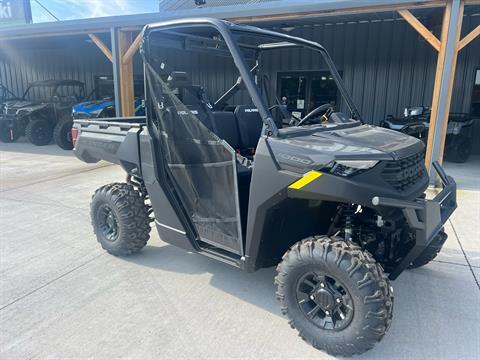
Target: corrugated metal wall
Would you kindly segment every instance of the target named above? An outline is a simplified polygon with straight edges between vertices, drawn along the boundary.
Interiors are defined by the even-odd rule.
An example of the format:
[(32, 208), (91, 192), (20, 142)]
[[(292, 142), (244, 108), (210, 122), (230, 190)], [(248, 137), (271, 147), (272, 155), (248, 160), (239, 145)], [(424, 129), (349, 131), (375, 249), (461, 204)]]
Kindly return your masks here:
[[(384, 21), (325, 24), (296, 28), (290, 33), (320, 42), (327, 48), (343, 75), (345, 82), (365, 120), (372, 123), (378, 123), (389, 114), (400, 116), (406, 106), (431, 105), (436, 59), (436, 52), (403, 20), (382, 20)], [(46, 40), (33, 40), (31, 48), (26, 44), (19, 48), (13, 43), (0, 49), (0, 80), (19, 95), (24, 91), (27, 83), (35, 80), (68, 78), (86, 82), (88, 91), (93, 88), (93, 75), (112, 74), (112, 66), (105, 57), (85, 36), (56, 46), (50, 45), (39, 48), (38, 43)], [(193, 81), (204, 85), (213, 100), (234, 83), (238, 74), (231, 72), (231, 63), (214, 57), (176, 56), (166, 51), (166, 60), (191, 74)], [(477, 39), (461, 52), (458, 61), (455, 86), (452, 101), (452, 111), (469, 112), (475, 69), (480, 67), (480, 41)], [(270, 59), (269, 64), (276, 71), (324, 70), (316, 55), (297, 51)], [(480, 16), (467, 16), (464, 21), (464, 33), (480, 24)], [(140, 58), (136, 56), (135, 72), (142, 73)], [(276, 82), (276, 74), (271, 74), (271, 79)]]
[(57, 79), (72, 79), (85, 82), (87, 93), (93, 89), (94, 75), (112, 75), (112, 65), (94, 44), (87, 42), (87, 36), (83, 37), (77, 37), (72, 41), (61, 41), (57, 39), (46, 42), (44, 46), (39, 47), (38, 41), (42, 43), (43, 39), (23, 40), (16, 46), (15, 42), (2, 43), (0, 51), (0, 82), (6, 86), (18, 96), (22, 95), (29, 82), (40, 80)]
[[(389, 114), (401, 116), (405, 107), (419, 105), (430, 105), (433, 91), (437, 52), (428, 44), (404, 21), (386, 21), (322, 25), (297, 28), (291, 34), (319, 42), (328, 50), (341, 73), (347, 87), (365, 120), (377, 124)], [(474, 82), (475, 69), (480, 67), (480, 41), (474, 41), (460, 53), (457, 66), (456, 79), (452, 100), (452, 111), (469, 112), (472, 90)], [(270, 67), (282, 71), (326, 70), (319, 57), (312, 52), (287, 50), (283, 56), (272, 56), (269, 60)], [(465, 32), (480, 24), (480, 16), (466, 17), (464, 22)], [(271, 74), (271, 79), (276, 81), (276, 74)]]

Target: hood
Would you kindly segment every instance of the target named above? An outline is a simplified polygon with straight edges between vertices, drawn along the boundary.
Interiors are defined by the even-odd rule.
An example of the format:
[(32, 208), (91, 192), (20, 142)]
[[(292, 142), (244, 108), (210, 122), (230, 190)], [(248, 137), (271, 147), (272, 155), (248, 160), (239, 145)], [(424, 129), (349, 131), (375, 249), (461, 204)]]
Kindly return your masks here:
[(6, 101), (3, 105), (4, 111), (8, 112), (10, 114), (22, 112), (20, 113), (30, 113), (44, 108), (48, 105), (45, 103), (41, 103), (25, 100), (8, 100), (10, 101)]
[(73, 110), (74, 112), (78, 112), (89, 113), (101, 110), (109, 106), (113, 106), (114, 104), (113, 100), (107, 99), (108, 100), (103, 99), (105, 100), (95, 100), (85, 101), (77, 104), (73, 106)]
[(398, 132), (383, 128), (369, 125), (360, 125), (352, 128), (314, 133), (311, 136), (321, 138), (323, 141), (328, 142), (337, 147), (335, 158), (340, 159), (367, 158), (371, 155), (374, 157), (378, 156), (384, 159), (397, 160), (414, 154), (423, 149), (423, 143), (415, 138)]
[(305, 166), (311, 168), (319, 168), (335, 160), (395, 160), (404, 158), (423, 151), (425, 145), (418, 139), (396, 131), (374, 126), (358, 124), (335, 129), (319, 126), (299, 132), (293, 129), (283, 138), (269, 138), (269, 143), (277, 159), (281, 164), (286, 162), (291, 166)]
[(36, 105), (36, 103), (32, 101), (24, 100), (7, 100), (4, 104), (5, 107), (14, 108), (19, 109), (20, 108)]
[(396, 118), (390, 117), (383, 121), (385, 123), (389, 125), (391, 126), (389, 127), (396, 126), (403, 126), (411, 124), (422, 123), (428, 122), (429, 120), (430, 119), (424, 116), (407, 116), (409, 117)]

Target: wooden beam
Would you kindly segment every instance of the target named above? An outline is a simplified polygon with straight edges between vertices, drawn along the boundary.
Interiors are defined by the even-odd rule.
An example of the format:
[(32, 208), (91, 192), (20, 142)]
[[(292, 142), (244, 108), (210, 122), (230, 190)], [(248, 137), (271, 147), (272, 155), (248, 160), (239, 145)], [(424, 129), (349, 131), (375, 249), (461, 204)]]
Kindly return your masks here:
[(431, 45), (438, 51), (440, 51), (440, 40), (418, 20), (409, 10), (398, 10), (399, 14)]
[(123, 54), (122, 60), (122, 64), (126, 64), (131, 61), (134, 55), (137, 51), (138, 50), (143, 39), (143, 32), (140, 32), (137, 36), (124, 55)]
[(457, 47), (457, 51), (459, 51), (462, 49), (466, 46), (477, 37), (480, 35), (480, 25), (477, 26), (477, 27), (468, 34), (461, 40), (459, 42)]
[(451, 19), (451, 4), (449, 1), (445, 8), (443, 18), (441, 32), (441, 41), (440, 50), (438, 55), (435, 75), (433, 95), (432, 98), (431, 112), (429, 126), (430, 137), (428, 135), (425, 159), (425, 164), (428, 171), (430, 171), (432, 159), (432, 155), (434, 136), (434, 132), (436, 125), (439, 107), (439, 101), (445, 58), (449, 24)]
[(447, 99), (444, 113), (444, 117), (439, 119), (439, 120), (443, 121), (443, 127), (440, 146), (439, 156), (437, 160), (441, 165), (443, 162), (443, 157), (445, 146), (449, 115), (451, 104), (452, 95), (454, 84), (456, 67), (458, 56), (458, 47), (461, 35), (462, 25), (463, 21), (464, 7), (464, 1), (462, 0), (460, 2), (459, 13), (456, 22), (455, 47), (455, 53), (453, 57), (450, 69), (446, 69), (446, 71), (449, 71), (451, 75), (447, 90)]
[(93, 34), (88, 34), (88, 35), (93, 42), (102, 52), (109, 60), (111, 63), (112, 61), (112, 54), (109, 48), (102, 42), (100, 38)]
[[(120, 71), (120, 86), (121, 108), (121, 115), (125, 117), (134, 116), (134, 93), (133, 70), (133, 62), (131, 61), (124, 63), (121, 60), (119, 65)], [(133, 37), (131, 32), (125, 32), (119, 31), (117, 32), (119, 55), (119, 59), (122, 59), (132, 44)]]

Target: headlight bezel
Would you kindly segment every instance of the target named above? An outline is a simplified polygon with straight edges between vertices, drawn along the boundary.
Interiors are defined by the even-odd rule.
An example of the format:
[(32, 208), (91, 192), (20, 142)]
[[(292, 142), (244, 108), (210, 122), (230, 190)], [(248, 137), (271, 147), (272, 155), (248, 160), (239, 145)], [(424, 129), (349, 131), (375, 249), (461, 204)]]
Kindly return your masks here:
[(371, 169), (375, 167), (379, 162), (378, 160), (335, 160), (328, 164), (324, 169), (333, 175), (344, 177), (349, 177), (363, 172)]

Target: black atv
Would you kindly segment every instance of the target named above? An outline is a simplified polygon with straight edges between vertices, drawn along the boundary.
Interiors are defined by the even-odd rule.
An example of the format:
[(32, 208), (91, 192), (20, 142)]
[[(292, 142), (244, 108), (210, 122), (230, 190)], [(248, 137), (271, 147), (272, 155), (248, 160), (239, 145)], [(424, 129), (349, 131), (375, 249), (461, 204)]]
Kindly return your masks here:
[[(423, 266), (435, 257), (446, 239), (442, 227), (456, 207), (456, 184), (436, 162), (433, 166), (443, 181), (443, 190), (430, 201), (425, 196), (429, 179), (424, 163), (424, 144), (416, 138), (397, 132), (364, 124), (327, 51), (317, 43), (288, 35), (213, 19), (196, 19), (164, 22), (145, 27), (142, 52), (146, 77), (146, 118), (118, 118), (95, 120), (75, 120), (72, 131), (76, 156), (89, 164), (104, 160), (121, 165), (128, 174), (127, 182), (104, 185), (96, 191), (91, 202), (91, 215), (94, 232), (101, 246), (115, 256), (127, 256), (138, 252), (147, 244), (152, 221), (163, 241), (251, 272), (264, 267), (277, 266), (276, 295), (289, 322), (310, 345), (334, 355), (351, 355), (364, 352), (380, 341), (390, 327), (393, 313), (393, 292), (390, 284), (405, 268)], [(274, 74), (275, 56), (291, 56), (289, 52), (311, 58), (313, 54), (329, 69), (341, 95), (344, 112), (336, 110), (331, 104), (320, 105), (302, 118), (294, 116), (274, 97), (268, 74)], [(213, 103), (208, 100), (206, 89), (192, 81), (183, 62), (169, 60), (190, 57), (201, 67), (241, 74), (235, 85)], [(208, 73), (196, 73), (191, 76), (209, 83)]]
[(32, 144), (39, 145), (48, 145), (54, 137), (55, 142), (63, 149), (71, 149), (71, 127), (72, 123), (71, 112), (72, 105), (85, 97), (84, 83), (73, 80), (46, 80), (31, 83), (21, 98), (8, 100), (3, 103), (0, 119), (0, 140), (4, 142), (14, 142), (21, 136), (25, 135)]
[[(469, 114), (463, 113), (455, 113), (451, 112), (449, 115), (445, 147), (445, 155), (446, 159), (453, 162), (462, 163), (467, 161), (471, 154), (473, 145), (472, 140), (474, 119)], [(409, 135), (417, 137), (426, 143), (428, 136), (430, 117), (431, 111), (429, 107), (422, 106), (405, 108), (404, 118), (396, 118), (390, 115), (386, 119), (381, 122), (380, 126), (405, 133)]]

